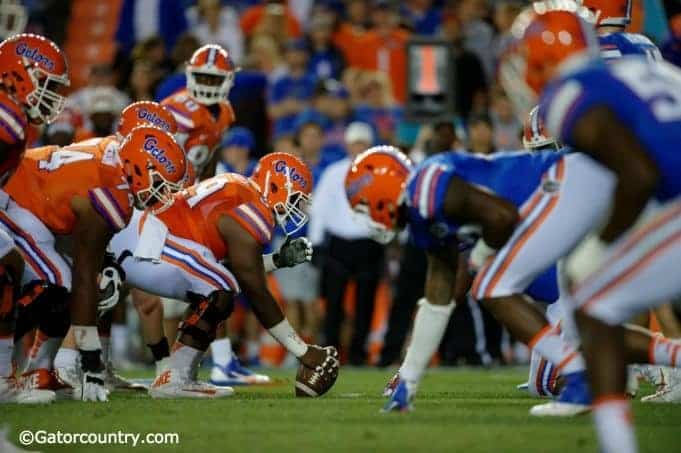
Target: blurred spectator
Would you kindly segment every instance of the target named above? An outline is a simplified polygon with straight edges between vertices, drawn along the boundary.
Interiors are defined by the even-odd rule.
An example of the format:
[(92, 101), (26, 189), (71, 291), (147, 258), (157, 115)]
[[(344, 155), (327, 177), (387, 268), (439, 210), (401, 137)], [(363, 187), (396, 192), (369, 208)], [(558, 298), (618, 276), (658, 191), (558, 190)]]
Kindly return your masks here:
[(461, 24), (463, 33), (463, 47), (476, 54), (481, 62), (488, 80), (492, 80), (494, 72), (495, 58), (495, 50), (493, 46), (494, 34), (493, 27), (483, 20), (486, 13), (486, 0), (459, 0), (456, 12)]
[(471, 153), (488, 155), (496, 152), (494, 144), (494, 127), (491, 118), (486, 114), (476, 114), (471, 117), (468, 122), (468, 128), (467, 151)]
[[(49, 145), (66, 146), (74, 142), (84, 138), (88, 138), (92, 134), (88, 131), (84, 130), (85, 119), (81, 111), (71, 102), (68, 100), (66, 106), (53, 122), (46, 126), (45, 130), (44, 145)], [(80, 131), (80, 137), (78, 136)]]
[(191, 8), (186, 12), (190, 30), (198, 39), (202, 45), (209, 44), (218, 44), (227, 49), (232, 59), (237, 65), (242, 63), (244, 55), (244, 38), (239, 23), (239, 18), (236, 11), (233, 7), (226, 5), (221, 5), (220, 0), (198, 0), (197, 5)]
[(497, 150), (518, 150), (523, 148), (522, 143), (520, 138), (523, 124), (517, 117), (514, 112), (513, 107), (505, 92), (500, 88), (492, 89), (490, 115), (492, 120), (494, 133), (494, 144)]
[(390, 82), (384, 73), (378, 72), (368, 72), (361, 75), (360, 90), (361, 101), (356, 106), (354, 110), (355, 119), (373, 125), (378, 134), (378, 138), (381, 143), (389, 144), (394, 143), (395, 135), (398, 124), (402, 118), (402, 108), (395, 104), (390, 89)]
[(247, 9), (241, 17), (240, 23), (243, 33), (248, 37), (254, 36), (258, 34), (268, 34), (274, 38), (278, 42), (282, 42), (289, 38), (296, 38), (302, 35), (300, 24), (283, 0), (268, 0), (261, 4), (256, 5)]
[(137, 42), (153, 36), (160, 36), (168, 52), (173, 48), (178, 37), (184, 33), (187, 29), (184, 5), (182, 0), (124, 0), (121, 8), (118, 28), (116, 34), (116, 40), (124, 54), (129, 54)]
[(282, 152), (296, 155), (300, 155), (296, 142), (294, 134), (283, 134), (277, 137), (273, 145), (273, 152)]
[(88, 81), (86, 86), (76, 91), (69, 96), (69, 102), (81, 111), (85, 111), (90, 104), (90, 99), (92, 95), (98, 88), (105, 87), (110, 88), (116, 99), (116, 103), (120, 111), (130, 103), (130, 98), (123, 92), (115, 88), (116, 82), (114, 73), (110, 65), (106, 64), (99, 64), (91, 66)]
[(457, 15), (450, 11), (444, 16), (442, 31), (442, 38), (451, 43), (454, 73), (452, 80), (455, 97), (455, 111), (462, 118), (468, 118), (473, 107), (475, 97), (485, 93), (487, 89), (486, 76), (481, 62), (476, 54), (464, 48), (461, 24)]
[(187, 61), (191, 58), (192, 54), (199, 48), (201, 44), (196, 37), (189, 33), (186, 33), (179, 37), (170, 55), (170, 60), (174, 69), (172, 73), (164, 78), (158, 85), (154, 94), (154, 99), (159, 102), (185, 86), (186, 80), (185, 70)]
[(358, 51), (361, 40), (364, 38), (368, 30), (368, 9), (367, 0), (349, 0), (346, 4), (346, 20), (340, 24), (333, 37), (334, 42), (344, 55), (346, 62), (348, 66), (357, 67), (361, 66), (362, 60), (362, 52)]
[(439, 29), (442, 19), (442, 11), (434, 6), (432, 0), (408, 0), (403, 2), (400, 8), (400, 15), (402, 23), (406, 26), (413, 32), (418, 35), (430, 36), (435, 34)]
[(371, 9), (372, 28), (359, 43), (362, 55), (360, 66), (365, 69), (386, 73), (392, 83), (391, 87), (393, 96), (398, 102), (403, 103), (406, 98), (406, 43), (410, 34), (398, 28), (398, 17), (391, 2), (387, 0), (375, 0)]
[(340, 348), (341, 338), (341, 328), (344, 318), (344, 303), (346, 288), (350, 280), (354, 280), (356, 284), (355, 313), (349, 356), (350, 364), (360, 366), (366, 364), (366, 345), (374, 309), (376, 290), (383, 271), (384, 247), (368, 238), (366, 226), (353, 222), (353, 214), (346, 198), (344, 180), (353, 158), (373, 144), (373, 132), (367, 123), (353, 122), (348, 127), (345, 135), (348, 157), (328, 167), (316, 186), (311, 209), (309, 237), (321, 258), (322, 272), (322, 295), (326, 301), (326, 316), (324, 330), (326, 343)]
[(132, 101), (154, 100), (154, 91), (160, 75), (152, 63), (146, 60), (138, 60), (134, 62), (127, 86), (127, 92)]
[(315, 81), (307, 72), (307, 65), (309, 57), (305, 41), (301, 39), (296, 39), (288, 42), (285, 55), (287, 66), (287, 73), (275, 81), (270, 90), (268, 111), (270, 116), (274, 121), (274, 136), (293, 131), (296, 119), (296, 115), (309, 106), (314, 91)]
[(681, 12), (670, 19), (670, 26), (671, 32), (668, 38), (663, 43), (660, 49), (664, 59), (681, 68)]
[(287, 0), (286, 3), (292, 14), (301, 26), (302, 29), (308, 29), (308, 20), (311, 16), (316, 7), (318, 10), (326, 1), (304, 0)]
[(287, 69), (282, 57), (278, 44), (270, 35), (260, 35), (253, 38), (250, 43), (249, 59), (248, 63), (251, 68), (265, 74), (270, 84), (272, 84), (279, 78), (287, 73)]
[(95, 90), (89, 100), (89, 104), (86, 110), (91, 127), (91, 131), (95, 137), (104, 137), (112, 134), (115, 130), (114, 126), (121, 110), (118, 104), (115, 89), (108, 87), (100, 87)]
[(330, 146), (345, 147), (344, 138), (345, 130), (351, 116), (351, 108), (349, 100), (349, 93), (338, 80), (328, 79), (318, 82), (315, 89), (315, 93), (312, 104), (314, 109), (326, 117), (327, 121), (324, 136), (324, 142), (325, 146)]
[(255, 140), (252, 133), (247, 128), (237, 126), (231, 128), (224, 138), (221, 144), (220, 159), (216, 168), (216, 174), (229, 173), (238, 173), (245, 176), (250, 176), (258, 161), (250, 158), (255, 146)]
[(162, 77), (171, 72), (174, 68), (172, 62), (168, 57), (162, 37), (157, 36), (153, 36), (137, 42), (131, 53), (131, 56), (133, 63), (138, 60), (146, 60), (151, 64), (158, 77)]
[(494, 24), (497, 30), (497, 35), (494, 39), (495, 58), (497, 61), (501, 54), (513, 39), (510, 32), (511, 27), (517, 15), (521, 12), (522, 6), (516, 1), (503, 0), (496, 3), (494, 9)]
[(331, 18), (325, 14), (317, 14), (311, 21), (309, 34), (310, 52), (309, 70), (312, 75), (318, 79), (339, 78), (345, 65), (344, 57), (340, 51), (332, 42), (332, 25)]

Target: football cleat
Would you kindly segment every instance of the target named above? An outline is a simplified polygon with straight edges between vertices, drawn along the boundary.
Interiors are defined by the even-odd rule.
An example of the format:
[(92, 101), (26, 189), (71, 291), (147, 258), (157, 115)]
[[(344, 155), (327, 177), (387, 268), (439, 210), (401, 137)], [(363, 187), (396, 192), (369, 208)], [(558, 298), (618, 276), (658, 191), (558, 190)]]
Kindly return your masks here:
[[(25, 388), (13, 377), (0, 377), (0, 404), (6, 403), (23, 404), (48, 404), (56, 400), (56, 395), (54, 391), (28, 388)], [(5, 451), (1, 449), (0, 451)]]
[(399, 376), (399, 371), (397, 371), (386, 384), (383, 390), (382, 395), (382, 396), (387, 397), (391, 397), (394, 392), (400, 381)]
[(665, 367), (647, 367), (649, 368), (653, 368), (652, 377), (657, 379), (651, 382), (657, 386), (657, 391), (651, 395), (646, 396), (641, 399), (642, 402), (656, 403), (681, 403), (681, 370)]
[(395, 412), (408, 412), (413, 410), (412, 401), (416, 392), (416, 384), (411, 384), (400, 379), (392, 394), (388, 402), (386, 403), (381, 411), (382, 413)]
[(564, 375), (565, 384), (561, 392), (555, 401), (544, 404), (533, 406), (530, 410), (530, 415), (541, 417), (570, 417), (586, 413), (590, 411), (592, 399), (586, 378), (585, 372), (576, 372)]
[(21, 377), (21, 385), (24, 389), (39, 390), (49, 390), (54, 392), (58, 399), (71, 399), (73, 392), (73, 387), (69, 385), (60, 379), (55, 370), (50, 370), (42, 368), (23, 373)]
[(55, 370), (58, 377), (61, 381), (75, 389), (80, 386), (82, 375), (81, 369), (77, 366), (70, 366), (66, 367), (60, 367)]
[(143, 384), (135, 383), (115, 373), (115, 370), (112, 362), (106, 360), (103, 375), (104, 385), (109, 391), (113, 391), (114, 389), (135, 390), (145, 390), (147, 389)]
[(246, 385), (257, 385), (270, 384), (271, 380), (269, 376), (256, 373), (242, 366), (239, 360), (235, 357), (225, 366), (214, 364), (211, 371), (210, 379), (210, 383), (217, 386)]
[(231, 387), (218, 387), (204, 382), (196, 381), (191, 379), (191, 373), (189, 369), (182, 370), (170, 368), (158, 375), (149, 389), (149, 394), (152, 398), (159, 399), (174, 399), (178, 398), (199, 399), (213, 399), (231, 396), (234, 392)]

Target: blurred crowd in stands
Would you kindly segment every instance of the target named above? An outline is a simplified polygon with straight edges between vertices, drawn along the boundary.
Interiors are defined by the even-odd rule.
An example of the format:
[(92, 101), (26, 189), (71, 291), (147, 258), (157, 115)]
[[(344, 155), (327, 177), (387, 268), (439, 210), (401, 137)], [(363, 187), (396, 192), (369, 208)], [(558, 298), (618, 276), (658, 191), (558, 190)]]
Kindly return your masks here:
[[(89, 0), (92, 9), (102, 2), (115, 6), (117, 20), (112, 31), (116, 45), (109, 61), (94, 60), (71, 94), (67, 110), (44, 132), (42, 143), (61, 144), (110, 133), (122, 108), (134, 100), (161, 100), (185, 85), (184, 65), (195, 49), (208, 42), (223, 45), (239, 68), (229, 97), (238, 120), (222, 139), (218, 172), (250, 173), (258, 157), (273, 150), (296, 153), (312, 168), (316, 187), (308, 233), (315, 246), (315, 258), (311, 266), (276, 272), (272, 281), (301, 332), (323, 343), (342, 344), (345, 358), (354, 365), (371, 364), (389, 365), (399, 359), (415, 304), (421, 294), (426, 259), (404, 239), (385, 250), (367, 239), (362, 229), (354, 225), (342, 191), (342, 179), (352, 156), (375, 144), (392, 144), (405, 150), (416, 162), (429, 154), (455, 149), (484, 154), (523, 148), (520, 139), (522, 120), (514, 116), (509, 101), (494, 79), (496, 61), (509, 38), (511, 22), (527, 2), (512, 0), (148, 0)], [(405, 113), (407, 69), (406, 44), (415, 37), (440, 38), (451, 46), (454, 109), (449, 117), (427, 124), (411, 121)], [(440, 349), (442, 363), (484, 364), (519, 360), (506, 334), (475, 304), (459, 303), (451, 322), (454, 327)], [(660, 45), (666, 59), (681, 65), (681, 5), (678, 1), (636, 0), (636, 31), (647, 33)], [(76, 0), (25, 0), (31, 14), (28, 30), (44, 33), (62, 44), (70, 38), (66, 32)], [(235, 316), (230, 331), (248, 362), (278, 363), (280, 359), (262, 353), (268, 341), (248, 327), (247, 316)], [(120, 357), (126, 350), (120, 342), (135, 343), (133, 318), (113, 332), (114, 347)]]

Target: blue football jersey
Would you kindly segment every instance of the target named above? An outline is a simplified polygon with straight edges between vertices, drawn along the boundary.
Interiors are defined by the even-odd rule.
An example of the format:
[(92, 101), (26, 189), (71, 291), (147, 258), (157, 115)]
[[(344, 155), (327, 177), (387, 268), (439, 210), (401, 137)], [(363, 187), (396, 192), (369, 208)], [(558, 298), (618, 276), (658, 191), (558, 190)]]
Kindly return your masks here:
[(598, 39), (601, 51), (601, 56), (606, 60), (613, 60), (629, 55), (642, 55), (653, 60), (663, 60), (659, 49), (650, 39), (643, 35), (632, 33), (618, 32), (599, 36)]
[(414, 169), (408, 181), (405, 197), (408, 208), (408, 221), (411, 239), (417, 247), (429, 250), (443, 247), (455, 240), (459, 240), (459, 248), (464, 249), (471, 247), (478, 238), (476, 226), (462, 225), (455, 219), (446, 217), (442, 209), (450, 181), (455, 177), (488, 190), (518, 206), (522, 205), (537, 188), (545, 171), (564, 156), (562, 152), (546, 151), (533, 153), (523, 152), (499, 152), (490, 156), (476, 155), (463, 152), (448, 152), (435, 155), (427, 159)]
[(655, 197), (661, 202), (681, 195), (681, 154), (678, 149), (681, 138), (681, 71), (664, 61), (651, 61), (645, 58), (631, 56), (605, 64), (601, 61), (595, 61), (571, 72), (550, 83), (542, 95), (540, 113), (548, 130), (563, 143), (573, 146), (572, 130), (578, 119), (591, 109), (601, 105), (609, 108), (636, 136), (657, 166), (660, 173), (660, 179)]

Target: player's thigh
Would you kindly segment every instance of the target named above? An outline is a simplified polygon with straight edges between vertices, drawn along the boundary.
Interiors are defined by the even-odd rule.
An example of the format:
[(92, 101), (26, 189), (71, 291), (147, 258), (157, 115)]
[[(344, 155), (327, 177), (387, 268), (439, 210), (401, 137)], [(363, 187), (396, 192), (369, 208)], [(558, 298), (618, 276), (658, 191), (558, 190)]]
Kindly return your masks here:
[(493, 258), (491, 262), (478, 272), (473, 288), (473, 293), (476, 299), (499, 297), (524, 292), (534, 279), (564, 256), (573, 248), (594, 228), (599, 225), (608, 211), (615, 183), (613, 174), (582, 154), (577, 153), (567, 156), (548, 170), (541, 184), (521, 209), (521, 221), (511, 237)]
[(191, 283), (186, 277), (184, 273), (177, 267), (164, 261), (156, 262), (145, 260), (137, 260), (131, 257), (124, 260), (122, 264), (124, 270), (126, 274), (126, 283), (132, 287), (148, 293), (167, 298), (186, 300), (186, 293), (191, 290)]
[(578, 307), (588, 314), (610, 324), (621, 324), (642, 311), (661, 304), (681, 293), (681, 280), (678, 275), (678, 264), (681, 260), (681, 200), (668, 206), (646, 222), (625, 235), (618, 243), (609, 250), (601, 267), (585, 280), (575, 292), (574, 298)]
[(56, 249), (56, 239), (47, 227), (29, 211), (18, 206), (14, 202), (10, 202), (6, 211), (0, 213), (0, 222), (4, 230), (10, 234), (17, 249), (23, 257), (25, 264), (22, 284), (37, 280), (44, 281), (71, 290), (71, 266)]
[(236, 277), (224, 266), (217, 260), (210, 250), (198, 243), (171, 235), (168, 235), (162, 254), (162, 262), (170, 265), (180, 272), (189, 292), (202, 296), (207, 296), (216, 291), (223, 291), (239, 293), (240, 289)]

